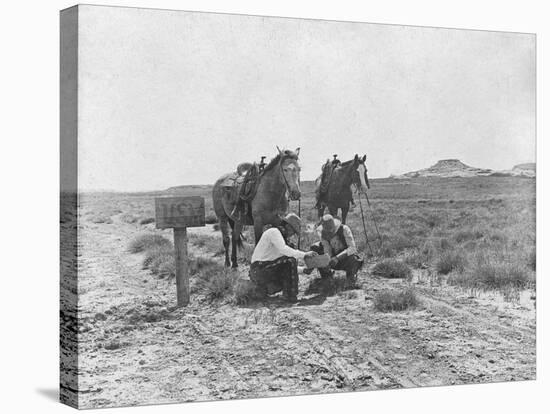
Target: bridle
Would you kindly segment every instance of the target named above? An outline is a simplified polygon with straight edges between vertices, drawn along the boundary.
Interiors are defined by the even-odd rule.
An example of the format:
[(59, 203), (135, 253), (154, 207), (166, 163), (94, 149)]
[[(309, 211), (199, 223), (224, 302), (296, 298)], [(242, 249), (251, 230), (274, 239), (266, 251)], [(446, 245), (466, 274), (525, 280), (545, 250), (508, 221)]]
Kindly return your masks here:
[[(279, 162), (279, 166), (281, 175), (282, 175), (284, 182), (286, 191), (289, 195), (290, 198), (290, 196), (291, 191), (290, 190), (290, 186), (286, 177), (282, 166), (283, 162), (286, 159), (283, 157), (281, 157), (281, 159)], [(288, 156), (287, 158), (289, 158)]]
[[(356, 188), (356, 192), (359, 193), (361, 192), (361, 184), (362, 186), (360, 175), (358, 183), (354, 178), (353, 183)], [(365, 185), (367, 186), (367, 190), (370, 186), (369, 185), (369, 181), (367, 175), (367, 171), (366, 166), (364, 166), (365, 170), (364, 172), (365, 178)], [(354, 172), (357, 172), (358, 176), (360, 174), (359, 171), (355, 170)]]

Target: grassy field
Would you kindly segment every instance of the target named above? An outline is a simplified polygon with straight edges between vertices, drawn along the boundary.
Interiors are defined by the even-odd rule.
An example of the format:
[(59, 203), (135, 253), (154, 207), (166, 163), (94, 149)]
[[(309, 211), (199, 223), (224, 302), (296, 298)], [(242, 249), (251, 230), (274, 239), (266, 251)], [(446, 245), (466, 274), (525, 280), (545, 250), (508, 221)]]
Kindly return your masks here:
[[(530, 379), (535, 376), (535, 179), (484, 177), (447, 179), (372, 180), (369, 209), (364, 198), (368, 243), (364, 236), (359, 205), (347, 217), (367, 266), (360, 271), (356, 288), (344, 291), (343, 276), (338, 274), (332, 286), (320, 286), (317, 275), (300, 275), (299, 303), (290, 306), (277, 296), (258, 300), (246, 274), (253, 246), (245, 241), (238, 272), (224, 268), (221, 238), (214, 225), (189, 229), (189, 250), (191, 257), (191, 304), (185, 309), (175, 308), (175, 293), (172, 231), (155, 229), (153, 197), (167, 193), (81, 193), (77, 215), (62, 215), (62, 229), (78, 227), (78, 263), (79, 275), (78, 284), (62, 285), (62, 298), (79, 293), (79, 309), (76, 319), (62, 313), (62, 326), (78, 333), (82, 370), (82, 407), (187, 401), (403, 387)], [(312, 183), (304, 182), (301, 215), (307, 225), (301, 236), (302, 249), (316, 239), (313, 228), (317, 220)], [(202, 195), (206, 200), (207, 216), (212, 216), (210, 186), (192, 186), (171, 190), (169, 194)], [(244, 230), (248, 242), (253, 240), (251, 229)], [(291, 210), (297, 211), (297, 203), (291, 203)]]
[[(348, 224), (354, 232), (360, 252), (370, 261), (382, 262), (387, 258), (414, 269), (427, 269), (444, 277), (447, 282), (473, 291), (498, 290), (508, 298), (517, 297), (517, 292), (528, 287), (533, 287), (535, 282), (535, 181), (530, 179), (493, 177), (476, 178), (393, 180), (395, 179), (374, 180), (370, 197), (370, 206), (363, 197), (360, 207), (358, 199), (355, 210), (349, 215)], [(317, 220), (317, 213), (314, 209), (314, 189), (311, 182), (307, 182), (302, 186), (303, 194), (301, 214), (306, 224), (314, 224)], [(310, 226), (301, 234), (301, 245), (305, 248), (317, 239)], [(216, 238), (203, 237), (192, 239), (197, 246), (209, 244), (209, 250), (215, 249)], [(192, 193), (204, 196), (210, 203), (209, 188), (191, 188)], [(362, 205), (365, 214), (367, 233), (366, 237), (359, 211)], [(248, 246), (244, 254), (245, 259), (250, 257), (252, 247)], [(253, 236), (250, 229), (244, 232), (248, 240), (252, 240)], [(297, 212), (297, 205), (293, 202), (292, 209)], [(210, 210), (206, 215), (212, 219), (213, 214)]]

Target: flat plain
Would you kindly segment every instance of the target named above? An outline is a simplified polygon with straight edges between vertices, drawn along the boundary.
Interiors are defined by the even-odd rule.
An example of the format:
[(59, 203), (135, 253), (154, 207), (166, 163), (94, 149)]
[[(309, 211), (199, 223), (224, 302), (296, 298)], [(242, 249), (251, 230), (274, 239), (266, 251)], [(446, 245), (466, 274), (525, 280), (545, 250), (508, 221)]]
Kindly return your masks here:
[[(238, 270), (224, 270), (221, 237), (214, 224), (188, 230), (192, 265), (190, 306), (177, 309), (171, 250), (172, 231), (154, 229), (154, 197), (164, 194), (201, 195), (206, 199), (207, 221), (212, 222), (210, 186), (189, 186), (156, 193), (80, 193), (77, 212), (62, 211), (62, 250), (77, 254), (62, 261), (62, 271), (78, 269), (78, 284), (62, 279), (61, 294), (67, 299), (78, 292), (78, 311), (61, 313), (62, 333), (75, 334), (79, 353), (79, 404), (81, 408), (288, 395), (535, 379), (536, 288), (535, 279), (535, 179), (508, 177), (381, 179), (371, 181), (370, 206), (364, 197), (347, 218), (366, 262), (355, 289), (342, 289), (340, 274), (329, 290), (319, 286), (318, 274), (300, 275), (299, 303), (289, 305), (276, 296), (261, 301), (247, 294), (245, 287), (253, 239), (250, 228), (245, 231), (246, 240)], [(316, 238), (312, 230), (316, 221), (312, 183), (304, 182), (301, 215), (306, 225), (300, 241), (303, 249)], [(366, 218), (367, 239), (361, 221), (360, 205)], [(78, 230), (78, 245), (74, 246), (71, 233)], [(291, 210), (298, 211), (297, 203), (291, 203)]]

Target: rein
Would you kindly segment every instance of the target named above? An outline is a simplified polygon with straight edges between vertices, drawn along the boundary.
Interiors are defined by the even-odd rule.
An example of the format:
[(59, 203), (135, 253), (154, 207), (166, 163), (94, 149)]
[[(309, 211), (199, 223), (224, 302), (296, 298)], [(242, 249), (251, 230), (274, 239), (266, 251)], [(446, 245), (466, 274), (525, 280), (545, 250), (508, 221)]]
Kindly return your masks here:
[[(374, 257), (373, 251), (368, 239), (364, 213), (361, 200), (361, 195), (362, 193), (356, 185), (360, 209), (363, 227), (366, 243)], [(365, 191), (365, 195), (367, 202), (371, 215), (371, 219), (373, 223), (378, 237), (379, 245), (380, 250), (382, 246), (382, 241), (378, 226), (376, 222), (368, 196), (368, 195)]]
[(358, 195), (359, 203), (361, 214), (363, 228), (365, 237), (366, 243), (372, 255), (373, 257), (374, 255), (374, 253), (369, 241), (366, 227), (364, 214), (361, 201), (361, 194), (358, 190)]

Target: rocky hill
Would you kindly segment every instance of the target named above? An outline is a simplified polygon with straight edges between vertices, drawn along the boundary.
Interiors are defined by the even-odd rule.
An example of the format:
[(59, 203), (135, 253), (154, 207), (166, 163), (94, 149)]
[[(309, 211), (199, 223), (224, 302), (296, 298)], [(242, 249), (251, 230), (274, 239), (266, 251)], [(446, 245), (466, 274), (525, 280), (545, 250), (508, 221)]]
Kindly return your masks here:
[(402, 179), (424, 177), (465, 177), (488, 176), (506, 176), (535, 177), (535, 163), (528, 163), (516, 165), (510, 170), (494, 171), (496, 170), (478, 168), (469, 166), (457, 159), (447, 159), (439, 161), (431, 167), (398, 175), (392, 175), (391, 178)]
[(524, 164), (519, 164), (513, 167), (512, 171), (517, 175), (533, 177), (536, 175), (536, 163), (522, 163)]

